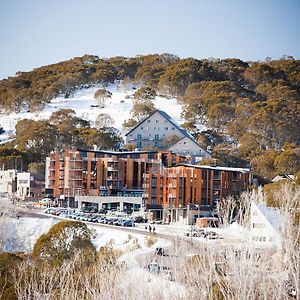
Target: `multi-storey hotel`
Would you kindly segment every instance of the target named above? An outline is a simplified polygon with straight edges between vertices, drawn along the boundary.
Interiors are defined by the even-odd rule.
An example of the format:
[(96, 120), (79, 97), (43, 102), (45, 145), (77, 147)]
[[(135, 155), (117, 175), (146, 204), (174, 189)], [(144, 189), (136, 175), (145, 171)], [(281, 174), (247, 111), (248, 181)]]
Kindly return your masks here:
[(153, 212), (154, 218), (177, 220), (185, 218), (187, 209), (194, 210), (196, 206), (198, 214), (214, 210), (217, 201), (229, 195), (237, 194), (245, 190), (250, 186), (251, 178), (251, 173), (249, 169), (217, 167), (187, 164), (186, 157), (167, 151), (128, 151), (120, 152), (68, 149), (63, 152), (51, 152), (46, 161), (46, 188), (52, 190), (54, 196), (60, 198), (62, 203), (70, 205), (70, 199), (73, 206), (95, 206), (99, 208), (132, 209), (136, 204), (136, 208), (143, 207)]
[[(96, 197), (101, 196), (106, 197), (113, 196), (137, 196), (141, 197), (142, 193), (144, 174), (151, 173), (156, 173), (164, 167), (169, 167), (185, 161), (185, 157), (171, 153), (170, 151), (132, 151), (118, 152), (68, 149), (63, 152), (51, 152), (49, 157), (46, 160), (46, 186), (47, 190), (52, 190), (53, 196), (73, 201), (76, 198), (88, 201), (90, 196)], [(85, 198), (77, 198), (80, 196)]]
[[(166, 219), (168, 216), (173, 220), (177, 220), (186, 217), (186, 208), (192, 209), (191, 214), (206, 215), (211, 214), (216, 207), (216, 203), (222, 198), (232, 195), (237, 195), (249, 188), (251, 181), (251, 173), (249, 169), (222, 167), (217, 167), (198, 165), (179, 164), (175, 166), (163, 169), (163, 172), (150, 173), (144, 174), (143, 195), (143, 200), (147, 208), (155, 208), (159, 216)], [(161, 216), (162, 211), (166, 212), (167, 216)]]

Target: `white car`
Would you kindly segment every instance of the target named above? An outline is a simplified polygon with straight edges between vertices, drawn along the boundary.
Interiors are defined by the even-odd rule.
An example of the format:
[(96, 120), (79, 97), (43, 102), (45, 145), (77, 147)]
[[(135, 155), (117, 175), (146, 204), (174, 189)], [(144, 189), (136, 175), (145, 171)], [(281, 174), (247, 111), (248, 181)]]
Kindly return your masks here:
[(53, 200), (49, 198), (44, 198), (38, 202), (43, 205), (52, 204), (53, 202)]

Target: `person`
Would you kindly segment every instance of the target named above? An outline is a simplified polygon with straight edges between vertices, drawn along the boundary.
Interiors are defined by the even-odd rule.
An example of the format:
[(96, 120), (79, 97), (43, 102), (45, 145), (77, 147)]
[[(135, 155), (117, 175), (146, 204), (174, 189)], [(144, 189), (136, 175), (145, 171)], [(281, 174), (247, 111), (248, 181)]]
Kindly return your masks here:
[(149, 229), (150, 234), (152, 230), (151, 225), (150, 224)]
[(145, 226), (145, 230), (146, 232), (148, 228), (146, 227), (148, 226)]
[(153, 228), (153, 232), (154, 234), (156, 230), (154, 226)]

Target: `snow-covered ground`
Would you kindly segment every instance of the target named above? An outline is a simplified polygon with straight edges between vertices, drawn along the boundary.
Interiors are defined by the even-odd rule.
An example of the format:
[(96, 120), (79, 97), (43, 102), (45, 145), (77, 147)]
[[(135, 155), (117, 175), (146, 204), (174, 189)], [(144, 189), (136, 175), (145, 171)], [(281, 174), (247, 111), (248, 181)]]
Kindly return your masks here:
[(18, 218), (1, 217), (0, 222), (0, 231), (2, 248), (0, 251), (15, 252), (31, 252), (37, 239), (43, 234), (48, 232), (53, 225), (59, 221), (53, 218), (47, 218), (43, 219), (35, 218)]
[[(106, 100), (105, 108), (94, 107), (97, 105), (97, 100), (94, 99), (94, 93), (102, 86), (96, 86), (85, 89), (78, 90), (73, 97), (66, 99), (62, 96), (56, 98), (46, 105), (43, 110), (31, 113), (32, 112), (25, 112), (6, 114), (0, 114), (0, 125), (4, 128), (5, 132), (0, 137), (0, 141), (10, 138), (8, 137), (14, 134), (16, 123), (22, 119), (35, 119), (33, 120), (47, 119), (54, 112), (60, 109), (73, 109), (78, 117), (88, 120), (93, 125), (98, 115), (102, 113), (107, 113), (115, 120), (114, 127), (118, 129), (122, 132), (122, 125), (126, 119), (131, 118), (130, 114), (132, 107), (132, 100), (131, 96), (134, 94), (135, 90), (131, 88), (125, 90), (114, 84), (105, 88), (112, 93), (112, 97)], [(156, 108), (165, 111), (175, 120), (180, 124), (183, 120), (181, 116), (182, 107), (175, 98), (169, 99), (163, 97), (157, 96), (154, 102)]]
[[(3, 251), (14, 252), (20, 251), (27, 252), (32, 251), (35, 243), (42, 234), (47, 233), (52, 226), (61, 220), (54, 218), (42, 218), (24, 217), (20, 218), (0, 217), (0, 238), (2, 243)], [(96, 232), (93, 242), (98, 251), (103, 246), (108, 245), (125, 253), (139, 249), (149, 249), (146, 242), (147, 236), (142, 234), (134, 233), (118, 230), (118, 228), (110, 228), (109, 226), (103, 227), (96, 226), (90, 223), (88, 227)], [(157, 239), (157, 243), (152, 246), (154, 247), (164, 245), (166, 245), (162, 239)]]

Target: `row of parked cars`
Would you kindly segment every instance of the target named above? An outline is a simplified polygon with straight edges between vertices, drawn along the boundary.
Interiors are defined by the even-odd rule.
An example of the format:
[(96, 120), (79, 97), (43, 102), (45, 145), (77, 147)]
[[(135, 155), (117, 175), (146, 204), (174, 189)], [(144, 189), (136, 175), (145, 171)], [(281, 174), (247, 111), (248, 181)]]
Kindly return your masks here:
[(210, 239), (215, 239), (222, 238), (214, 231), (201, 229), (195, 228), (194, 227), (189, 231), (185, 233), (187, 234), (184, 234), (188, 237), (200, 237)]
[(77, 220), (104, 224), (111, 225), (129, 227), (133, 227), (135, 226), (134, 221), (132, 218), (128, 218), (112, 216), (95, 214), (90, 213), (86, 213), (82, 211), (77, 211), (66, 209), (49, 208), (45, 210), (45, 213), (51, 214), (65, 218)]

